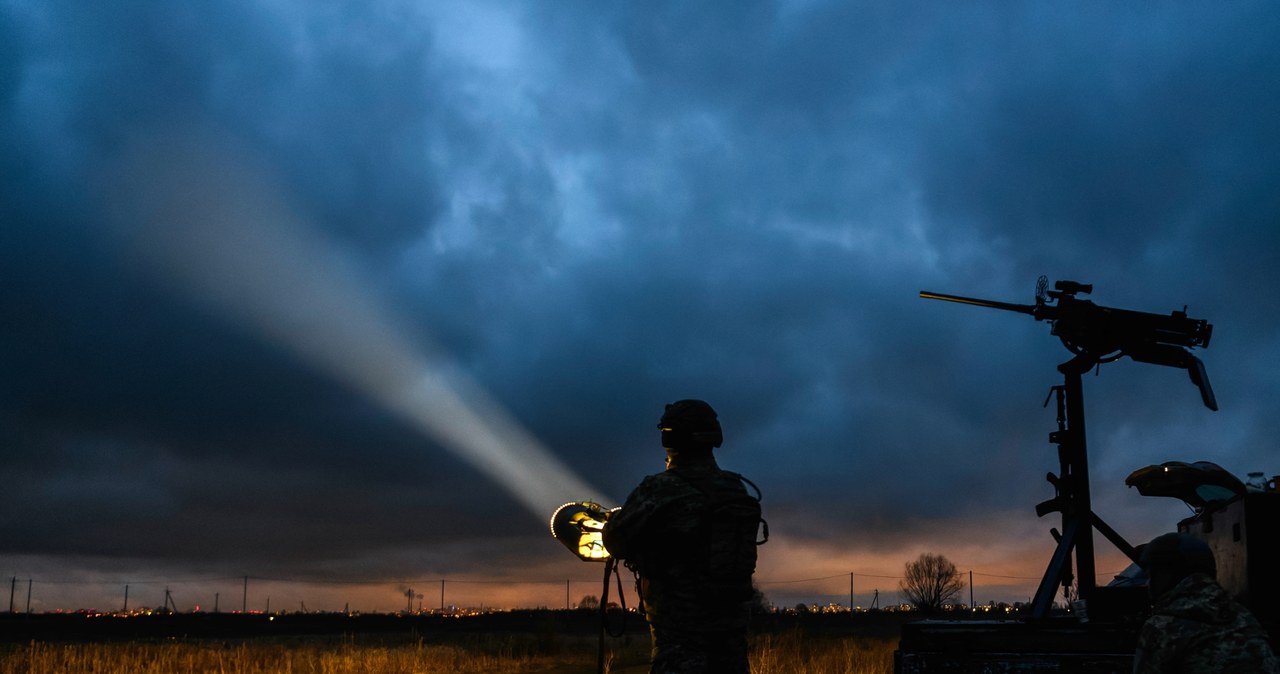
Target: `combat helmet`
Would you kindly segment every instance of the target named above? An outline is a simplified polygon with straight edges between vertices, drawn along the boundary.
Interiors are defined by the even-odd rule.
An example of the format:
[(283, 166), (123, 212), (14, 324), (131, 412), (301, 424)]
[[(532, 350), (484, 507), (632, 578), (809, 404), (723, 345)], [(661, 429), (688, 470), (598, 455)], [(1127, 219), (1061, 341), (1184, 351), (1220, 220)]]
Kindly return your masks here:
[(1140, 556), (1139, 565), (1150, 573), (1154, 570), (1172, 572), (1183, 576), (1198, 572), (1212, 576), (1216, 576), (1216, 562), (1212, 551), (1203, 540), (1183, 533), (1167, 533), (1157, 537), (1143, 547)]
[(723, 434), (714, 409), (705, 401), (693, 399), (686, 399), (667, 404), (657, 427), (662, 431), (663, 446), (672, 449), (708, 449), (722, 446)]

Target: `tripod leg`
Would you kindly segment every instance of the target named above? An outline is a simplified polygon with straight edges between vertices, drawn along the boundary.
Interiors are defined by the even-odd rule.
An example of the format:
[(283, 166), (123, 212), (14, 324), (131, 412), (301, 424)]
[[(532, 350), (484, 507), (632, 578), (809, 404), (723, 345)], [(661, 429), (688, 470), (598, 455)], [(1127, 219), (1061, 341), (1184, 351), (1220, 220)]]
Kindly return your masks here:
[(1116, 548), (1122, 552), (1132, 561), (1136, 563), (1138, 560), (1137, 550), (1127, 542), (1124, 538), (1108, 525), (1095, 513), (1090, 512), (1091, 518), (1094, 528), (1104, 535)]
[(605, 636), (607, 629), (607, 609), (610, 577), (614, 570), (615, 559), (611, 556), (605, 560), (605, 567), (602, 592), (600, 602), (600, 627), (598, 641), (597, 673), (604, 674), (605, 648)]
[(1066, 569), (1066, 565), (1070, 563), (1071, 554), (1075, 546), (1076, 536), (1079, 529), (1079, 521), (1073, 517), (1064, 526), (1064, 530), (1053, 556), (1038, 588), (1032, 606), (1031, 618), (1042, 618), (1047, 616), (1058, 586)]

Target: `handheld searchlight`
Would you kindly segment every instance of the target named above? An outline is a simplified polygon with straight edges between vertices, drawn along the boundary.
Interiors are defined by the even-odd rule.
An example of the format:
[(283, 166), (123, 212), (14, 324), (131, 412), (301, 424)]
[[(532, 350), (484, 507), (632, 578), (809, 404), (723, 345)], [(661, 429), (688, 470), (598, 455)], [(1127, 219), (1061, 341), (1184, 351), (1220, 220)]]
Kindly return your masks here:
[[(603, 545), (603, 530), (605, 523), (617, 509), (607, 510), (599, 504), (591, 501), (578, 501), (566, 503), (555, 510), (550, 519), (551, 535), (582, 561), (604, 562), (603, 586), (599, 606), (601, 626), (597, 656), (597, 673), (605, 673), (605, 635), (620, 636), (625, 632), (625, 596), (622, 590), (621, 577), (616, 575), (616, 558), (612, 557)], [(609, 603), (609, 581), (612, 574), (618, 579), (618, 596), (623, 608), (623, 625), (616, 633), (609, 629), (606, 613)]]
[(611, 556), (603, 545), (602, 532), (605, 523), (613, 512), (592, 501), (578, 501), (564, 504), (555, 510), (550, 519), (550, 528), (552, 536), (559, 541), (571, 552), (584, 561), (607, 561)]

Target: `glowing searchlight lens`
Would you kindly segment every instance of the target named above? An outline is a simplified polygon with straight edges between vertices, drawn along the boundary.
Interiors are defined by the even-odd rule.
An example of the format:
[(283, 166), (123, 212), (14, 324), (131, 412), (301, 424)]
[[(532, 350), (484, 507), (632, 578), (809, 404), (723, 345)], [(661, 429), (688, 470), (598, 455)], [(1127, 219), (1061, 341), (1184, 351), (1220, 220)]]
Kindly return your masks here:
[(551, 516), (550, 525), (552, 535), (574, 554), (584, 561), (606, 561), (610, 556), (602, 542), (602, 529), (613, 511), (607, 511), (597, 503), (589, 501), (569, 502), (559, 507)]

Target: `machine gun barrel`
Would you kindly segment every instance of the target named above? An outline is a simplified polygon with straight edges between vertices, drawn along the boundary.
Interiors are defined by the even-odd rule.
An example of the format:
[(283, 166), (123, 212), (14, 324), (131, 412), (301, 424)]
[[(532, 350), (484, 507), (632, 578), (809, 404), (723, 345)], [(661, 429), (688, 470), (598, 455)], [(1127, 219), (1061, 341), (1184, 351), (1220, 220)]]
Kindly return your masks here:
[(938, 293), (927, 291), (920, 291), (920, 297), (926, 299), (933, 299), (1016, 312), (1031, 315), (1039, 321), (1040, 317), (1036, 315), (1037, 306), (1011, 303)]

